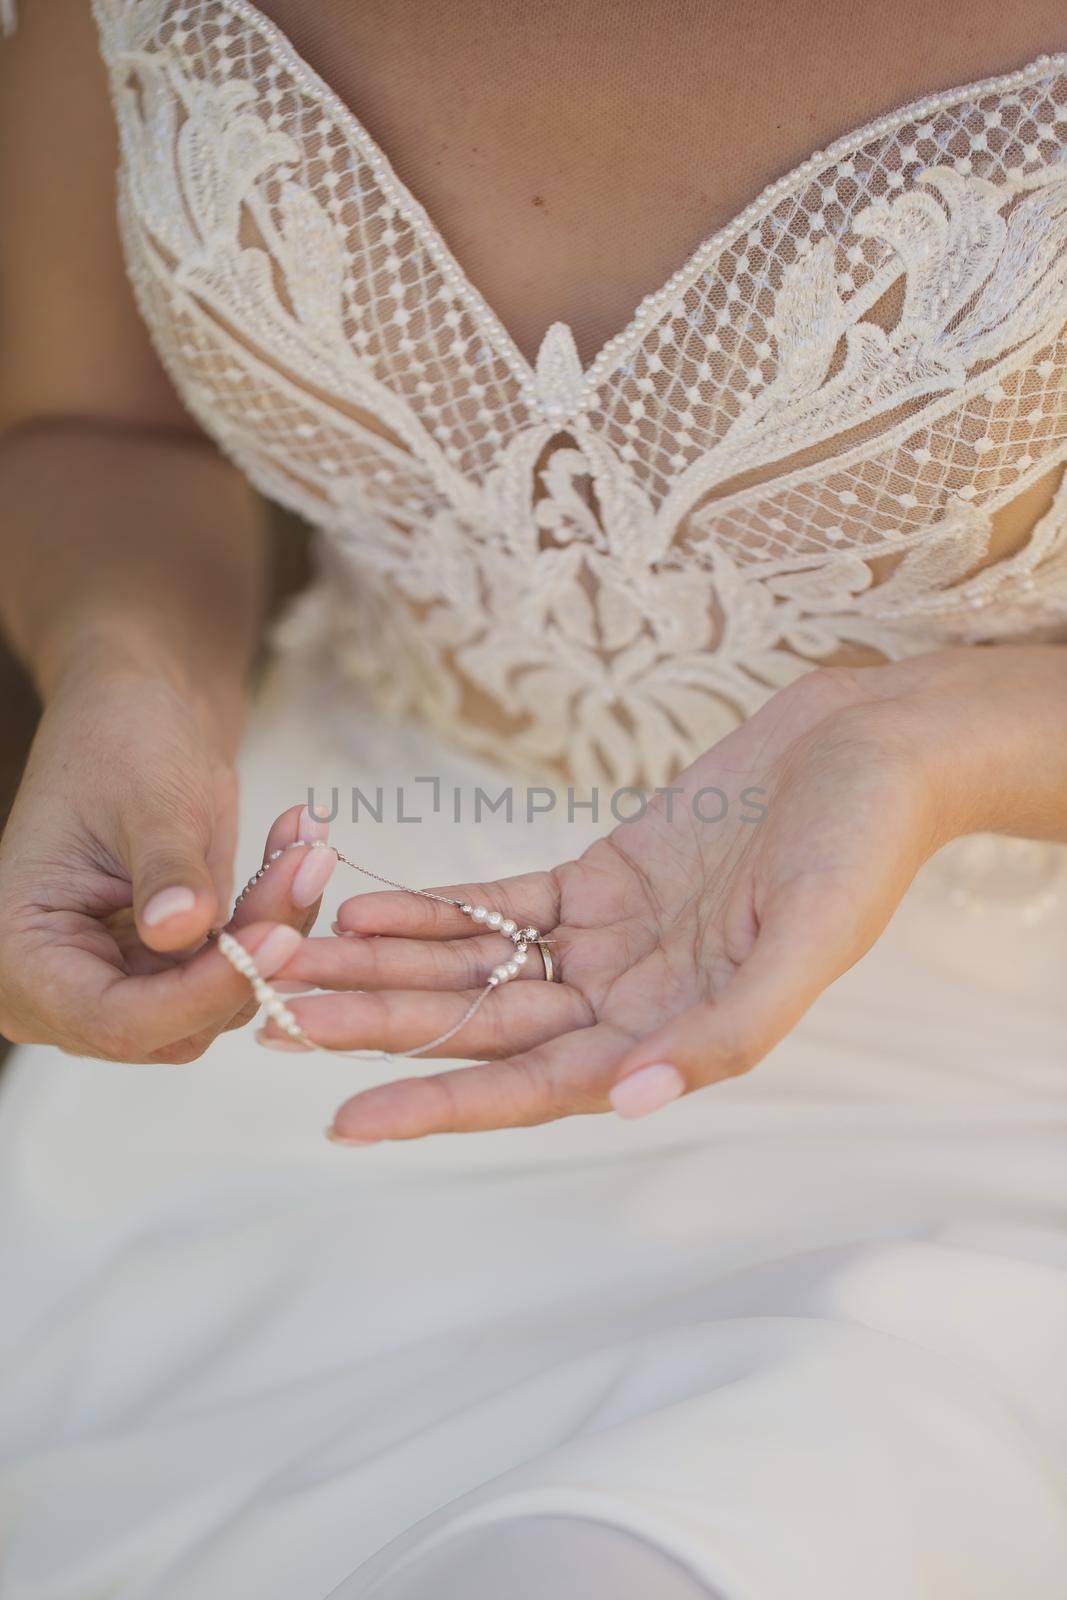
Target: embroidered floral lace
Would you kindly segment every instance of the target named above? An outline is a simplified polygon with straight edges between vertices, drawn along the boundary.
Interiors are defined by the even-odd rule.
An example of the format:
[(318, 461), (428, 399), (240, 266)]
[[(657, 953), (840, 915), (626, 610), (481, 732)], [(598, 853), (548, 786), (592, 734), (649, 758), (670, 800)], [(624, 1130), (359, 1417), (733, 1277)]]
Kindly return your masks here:
[(567, 324), (550, 326), (532, 367), (456, 263), (441, 235), (354, 116), (257, 9), (241, 0), (95, 0), (121, 135), (120, 220), (131, 277), (157, 348), (191, 411), (263, 492), (302, 514), (325, 534), (325, 575), (300, 617), (346, 672), (370, 684), (389, 706), (433, 719), (453, 737), (529, 768), (567, 770), (577, 781), (661, 782), (793, 677), (850, 646), (891, 658), (950, 642), (1067, 636), (1067, 479), (1020, 549), (991, 557), (992, 515), (1067, 460), (1067, 55), (917, 102), (819, 150), (705, 242), (583, 371)]

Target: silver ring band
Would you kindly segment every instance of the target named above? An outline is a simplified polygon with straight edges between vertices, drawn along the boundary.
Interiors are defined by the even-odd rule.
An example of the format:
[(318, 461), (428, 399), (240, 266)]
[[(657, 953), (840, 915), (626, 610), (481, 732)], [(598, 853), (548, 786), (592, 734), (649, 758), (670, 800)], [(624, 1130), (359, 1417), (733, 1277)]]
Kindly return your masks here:
[(549, 982), (561, 982), (560, 978), (555, 969), (555, 965), (547, 942), (539, 937), (536, 942), (541, 954), (545, 971), (545, 980)]

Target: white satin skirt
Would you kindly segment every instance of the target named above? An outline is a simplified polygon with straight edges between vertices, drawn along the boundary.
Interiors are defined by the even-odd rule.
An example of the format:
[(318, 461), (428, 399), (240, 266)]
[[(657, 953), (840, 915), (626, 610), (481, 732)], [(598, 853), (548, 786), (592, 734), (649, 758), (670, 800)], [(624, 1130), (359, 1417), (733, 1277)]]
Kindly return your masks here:
[[(752, 1074), (681, 1101), (641, 1123), (591, 1116), (544, 1127), (346, 1150), (322, 1136), (341, 1099), (396, 1070), (384, 1063), (263, 1052), (247, 1031), (225, 1035), (192, 1067), (123, 1066), (76, 1060), (44, 1046), (18, 1049), (0, 1088), (0, 1598), (17, 1600), (365, 1600), (414, 1592), (406, 1581), (482, 1529), (592, 1524), (627, 1534), (724, 1600), (1062, 1600), (1067, 1572), (1067, 851), (968, 840), (928, 864), (877, 948), (821, 998), (795, 1032)], [(243, 758), (242, 874), (257, 866), (268, 822), (286, 805), (339, 788), (338, 845), (383, 873), (421, 885), (505, 875), (572, 856), (602, 827), (556, 814), (453, 822), (453, 792), (497, 791), (510, 777), (355, 704), (330, 714), (314, 678), (278, 668), (262, 698)], [(352, 787), (385, 797), (382, 822), (348, 820)], [(339, 867), (323, 913), (323, 932), (339, 899), (370, 885)]]

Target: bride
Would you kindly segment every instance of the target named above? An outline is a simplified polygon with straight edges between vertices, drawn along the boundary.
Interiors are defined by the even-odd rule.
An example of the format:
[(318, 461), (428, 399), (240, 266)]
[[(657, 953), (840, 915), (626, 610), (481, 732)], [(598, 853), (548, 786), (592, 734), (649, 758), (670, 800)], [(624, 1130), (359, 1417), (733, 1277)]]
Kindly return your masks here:
[[(773, 5), (341, 0), (26, 0), (0, 54), (1, 519), (6, 547), (0, 613), (45, 708), (0, 854), (0, 1031), (16, 1044), (0, 1097), (0, 1594), (7, 1600), (598, 1597), (703, 1600), (1054, 1600), (1067, 1570), (1067, 1166), (1067, 38), (1060, 1)], [(316, 575), (259, 653), (266, 564), (259, 490), (318, 529)]]

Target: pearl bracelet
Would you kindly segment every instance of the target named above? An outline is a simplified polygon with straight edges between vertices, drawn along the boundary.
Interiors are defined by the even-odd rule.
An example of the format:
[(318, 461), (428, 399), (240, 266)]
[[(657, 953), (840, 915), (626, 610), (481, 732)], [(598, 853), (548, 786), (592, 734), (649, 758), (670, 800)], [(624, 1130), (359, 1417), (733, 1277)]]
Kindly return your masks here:
[[(311, 1039), (288, 1006), (257, 970), (253, 957), (235, 937), (224, 929), (212, 932), (221, 953), (248, 982), (257, 1001), (271, 1018), (290, 1038), (307, 1048), (327, 1050), (337, 1055), (388, 1060), (419, 1056), (447, 1042), (472, 1018), (487, 996), (495, 989), (517, 977), (528, 958), (530, 944), (537, 943), (544, 957), (546, 978), (555, 979), (553, 962), (542, 934), (533, 925), (521, 926), (514, 919), (490, 908), (426, 890), (412, 888), (382, 876), (336, 851), (338, 861), (387, 886), (454, 907), (473, 921), (505, 936), (514, 947), (509, 957), (491, 969), (480, 992), (453, 1026), (420, 1046), (405, 1051), (335, 1050)], [(321, 840), (299, 841), (272, 851), (238, 895), (234, 905), (234, 913), (275, 862), (293, 848), (334, 848)]]

